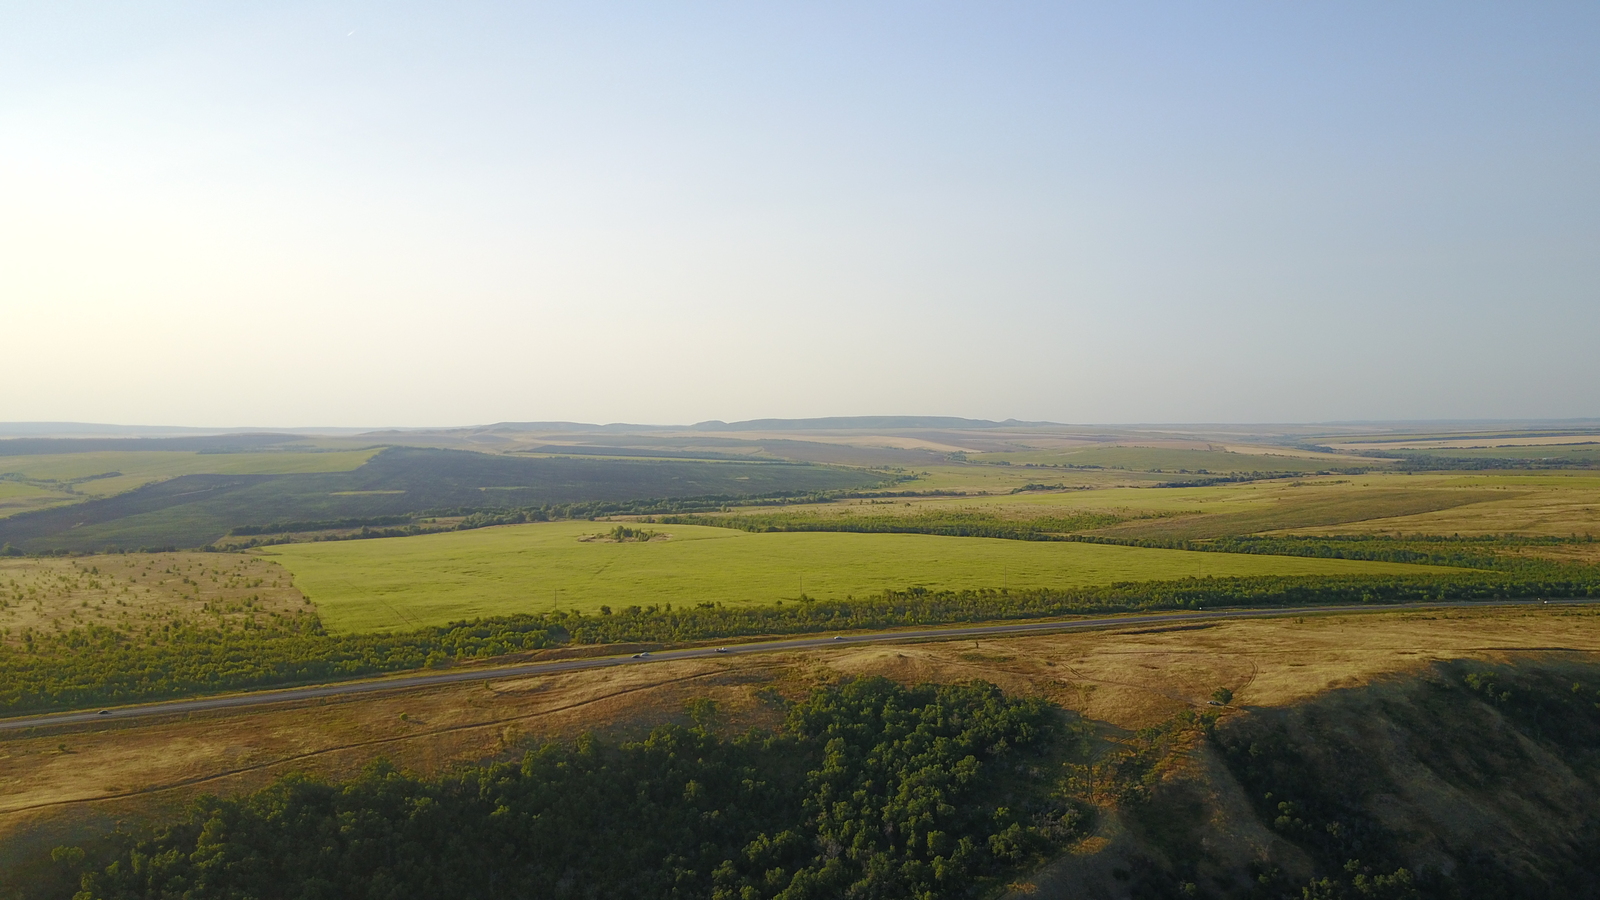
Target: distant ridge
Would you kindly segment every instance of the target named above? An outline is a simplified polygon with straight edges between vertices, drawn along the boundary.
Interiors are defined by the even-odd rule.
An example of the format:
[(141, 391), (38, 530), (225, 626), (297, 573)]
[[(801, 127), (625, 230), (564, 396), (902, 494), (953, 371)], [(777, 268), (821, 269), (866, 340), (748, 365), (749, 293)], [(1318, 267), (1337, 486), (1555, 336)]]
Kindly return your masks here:
[(563, 421), (523, 422), (503, 422), (487, 425), (432, 430), (443, 432), (521, 432), (632, 433), (652, 431), (698, 431), (702, 432), (920, 429), (933, 428), (969, 430), (1024, 426), (1047, 426), (1059, 424), (1048, 422), (1031, 422), (1009, 419), (1002, 422), (946, 416), (840, 416), (790, 419), (769, 418), (731, 422), (711, 420), (689, 425), (645, 425), (625, 423), (598, 424)]
[(172, 436), (107, 437), (95, 435), (76, 437), (16, 437), (0, 440), (0, 457), (107, 451), (170, 451), (216, 453), (259, 451), (301, 441), (302, 437), (294, 434), (270, 432), (244, 432), (217, 434), (187, 434)]
[(221, 428), (200, 428), (180, 426), (137, 426), (66, 422), (0, 422), (0, 437), (62, 437), (69, 436), (122, 437), (220, 434), (237, 430)]
[(522, 432), (633, 433), (648, 431), (680, 430), (681, 426), (644, 425), (625, 423), (596, 424), (561, 421), (550, 422), (503, 422), (490, 425), (452, 430), (463, 431), (496, 432)]
[(847, 416), (792, 419), (758, 419), (728, 423), (716, 420), (697, 423), (689, 428), (696, 431), (778, 431), (847, 429), (851, 430), (872, 429), (886, 430), (924, 428), (967, 429), (985, 429), (1003, 427), (1052, 425), (1048, 422), (1027, 422), (1011, 419), (1001, 422), (945, 416)]
[[(766, 418), (729, 422), (709, 420), (689, 425), (604, 424), (564, 421), (511, 421), (465, 426), (335, 427), (206, 427), (159, 425), (127, 425), (73, 422), (0, 422), (0, 442), (28, 439), (147, 439), (258, 434), (356, 436), (382, 440), (386, 436), (433, 434), (539, 433), (636, 434), (655, 432), (780, 432), (842, 430), (897, 430), (920, 429), (982, 430), (1002, 428), (1115, 428), (1147, 430), (1152, 428), (1245, 427), (1251, 423), (1129, 423), (1068, 426), (1064, 423), (1010, 419), (1000, 421), (949, 416), (833, 416), (808, 418)], [(1291, 423), (1254, 423), (1254, 427), (1292, 427), (1301, 430), (1350, 429), (1381, 434), (1392, 433), (1457, 431), (1477, 435), (1488, 429), (1537, 430), (1558, 434), (1584, 435), (1600, 431), (1600, 417), (1556, 419), (1353, 420)]]
[(304, 434), (351, 435), (372, 430), (367, 428), (347, 427), (325, 427), (291, 428), (254, 426), (242, 427), (204, 427), (148, 425), (121, 425), (97, 423), (62, 422), (0, 422), (0, 440), (20, 438), (121, 438), (125, 439), (260, 434), (300, 435)]

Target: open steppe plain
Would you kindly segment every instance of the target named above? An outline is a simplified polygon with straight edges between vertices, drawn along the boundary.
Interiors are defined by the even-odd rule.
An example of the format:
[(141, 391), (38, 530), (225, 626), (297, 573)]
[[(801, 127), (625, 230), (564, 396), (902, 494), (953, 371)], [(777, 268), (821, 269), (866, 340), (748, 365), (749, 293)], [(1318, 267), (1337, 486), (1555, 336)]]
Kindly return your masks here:
[(1418, 574), (1450, 570), (1407, 564), (1193, 552), (1120, 546), (928, 535), (795, 532), (763, 533), (690, 525), (644, 525), (659, 536), (643, 543), (592, 540), (606, 531), (604, 523), (564, 521), (393, 539), (292, 544), (266, 548), (267, 555), (293, 573), (295, 585), (313, 600), (326, 626), (341, 631), (391, 630), (495, 615), (650, 604), (773, 603), (806, 596), (834, 600), (920, 586), (931, 589), (1074, 587), (1137, 580), (1258, 575)]
[[(917, 516), (940, 512), (978, 513), (1018, 521), (1055, 516), (1098, 514), (1126, 519), (1112, 525), (1074, 529), (1084, 534), (1137, 539), (1203, 539), (1250, 534), (1364, 534), (1462, 536), (1517, 535), (1557, 537), (1600, 535), (1600, 476), (1591, 470), (1484, 472), (1370, 472), (1358, 475), (1322, 475), (1156, 488), (1137, 479), (1155, 477), (1148, 473), (971, 467), (966, 469), (932, 470), (915, 484), (931, 483), (966, 495), (914, 497), (887, 501), (869, 499), (783, 508), (786, 514), (818, 516)], [(769, 514), (769, 509), (751, 509), (749, 515)], [(1011, 492), (1031, 484), (1042, 488)]]

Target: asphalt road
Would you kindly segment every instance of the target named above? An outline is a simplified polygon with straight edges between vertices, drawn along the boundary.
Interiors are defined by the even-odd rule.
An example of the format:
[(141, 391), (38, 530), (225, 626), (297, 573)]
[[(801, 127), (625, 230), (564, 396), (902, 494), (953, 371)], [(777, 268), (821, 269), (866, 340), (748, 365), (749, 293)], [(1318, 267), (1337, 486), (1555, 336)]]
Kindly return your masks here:
[(1569, 600), (1485, 601), (1187, 611), (1036, 622), (962, 626), (804, 637), (791, 639), (643, 653), (632, 656), (608, 656), (494, 667), (485, 667), (191, 699), (135, 706), (0, 719), (0, 733), (38, 727), (110, 722), (382, 692), (415, 689), (465, 682), (540, 675), (627, 665), (645, 665), (669, 661), (824, 648), (867, 643), (922, 641), (1003, 636), (1043, 632), (1065, 632), (1249, 618), (1263, 618), (1338, 613), (1374, 613), (1427, 609), (1588, 604), (1598, 602), (1587, 599)]

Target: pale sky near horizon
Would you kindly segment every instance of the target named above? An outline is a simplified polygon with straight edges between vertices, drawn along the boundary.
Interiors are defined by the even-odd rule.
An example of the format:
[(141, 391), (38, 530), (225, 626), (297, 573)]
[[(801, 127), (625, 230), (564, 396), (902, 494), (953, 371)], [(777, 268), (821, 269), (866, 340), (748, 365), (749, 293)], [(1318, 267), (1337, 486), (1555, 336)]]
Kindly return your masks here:
[(1107, 423), (1600, 416), (1600, 6), (1590, 3), (662, 3), (47, 3), (0, 6), (0, 419), (194, 425), (450, 425), (512, 420), (679, 422), (824, 415), (917, 414)]

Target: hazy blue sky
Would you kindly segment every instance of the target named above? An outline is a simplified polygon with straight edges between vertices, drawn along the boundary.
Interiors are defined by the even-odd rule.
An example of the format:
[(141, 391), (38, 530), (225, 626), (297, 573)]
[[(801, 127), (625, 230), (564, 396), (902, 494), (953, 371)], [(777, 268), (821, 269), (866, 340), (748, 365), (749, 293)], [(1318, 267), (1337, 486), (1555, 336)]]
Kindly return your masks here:
[(1600, 415), (1600, 11), (1596, 3), (646, 3), (10, 3), (0, 12), (0, 419), (225, 425), (443, 424), (540, 419), (661, 422), (838, 414), (937, 414), (1105, 422)]

